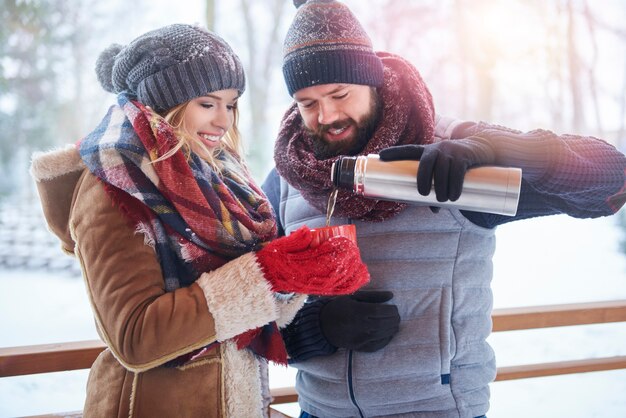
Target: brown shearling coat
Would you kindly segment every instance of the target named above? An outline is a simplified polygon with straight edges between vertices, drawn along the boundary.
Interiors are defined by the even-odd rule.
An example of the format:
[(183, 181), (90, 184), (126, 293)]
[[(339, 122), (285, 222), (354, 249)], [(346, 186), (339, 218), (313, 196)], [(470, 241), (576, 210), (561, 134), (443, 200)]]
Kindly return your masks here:
[[(98, 179), (85, 168), (75, 147), (34, 155), (31, 172), (36, 181), (49, 229), (58, 236), (65, 251), (78, 257), (99, 333), (108, 348), (100, 354), (92, 366), (88, 380), (84, 417), (253, 417), (266, 415), (268, 401), (266, 364), (246, 350), (237, 350), (231, 338), (245, 331), (276, 320), (280, 328), (288, 324), (304, 301), (304, 295), (297, 295), (289, 299), (277, 299), (265, 280), (253, 254), (246, 254), (213, 271), (202, 274), (192, 286), (165, 293), (161, 269), (154, 250), (141, 232), (135, 231), (110, 199)], [(215, 341), (222, 343), (200, 358), (177, 368), (161, 367), (165, 362)]]

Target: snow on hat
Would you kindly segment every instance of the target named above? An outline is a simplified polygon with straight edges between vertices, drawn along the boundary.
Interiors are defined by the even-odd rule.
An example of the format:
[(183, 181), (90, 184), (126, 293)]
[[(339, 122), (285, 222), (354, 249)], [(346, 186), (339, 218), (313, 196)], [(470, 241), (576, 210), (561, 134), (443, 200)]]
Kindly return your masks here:
[(290, 95), (303, 88), (321, 84), (340, 83), (358, 84), (379, 87), (383, 82), (383, 64), (373, 50), (371, 41), (357, 19), (345, 5), (333, 0), (293, 0), (298, 10), (287, 33), (283, 50), (283, 73)]
[(214, 91), (226, 89), (237, 89), (241, 95), (245, 89), (245, 76), (241, 61), (226, 42), (216, 34), (197, 26), (182, 24), (174, 24), (151, 31), (140, 36), (126, 46), (115, 44), (110, 46), (101, 53), (96, 63), (96, 72), (99, 82), (106, 91), (117, 93), (125, 92), (157, 111), (169, 110), (175, 106)]

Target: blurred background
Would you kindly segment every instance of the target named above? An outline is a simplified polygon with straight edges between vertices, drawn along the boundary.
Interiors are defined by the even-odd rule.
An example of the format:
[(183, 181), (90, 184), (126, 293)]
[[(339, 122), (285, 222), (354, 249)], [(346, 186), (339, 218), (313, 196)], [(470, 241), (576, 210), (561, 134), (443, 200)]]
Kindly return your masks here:
[[(249, 86), (240, 102), (241, 124), (249, 167), (260, 184), (272, 166), (273, 145), (281, 116), (290, 102), (281, 73), (282, 41), (296, 10), (290, 0), (226, 0), (173, 2), (162, 0), (107, 1), (83, 0), (0, 0), (0, 317), (0, 347), (97, 338), (77, 263), (63, 254), (43, 223), (34, 185), (28, 174), (31, 153), (75, 142), (93, 130), (115, 98), (101, 89), (95, 77), (94, 65), (99, 53), (111, 43), (125, 44), (146, 31), (171, 23), (196, 23), (214, 30), (229, 42), (245, 64)], [(487, 121), (526, 131), (541, 128), (556, 132), (596, 136), (626, 150), (626, 4), (621, 0), (344, 0), (369, 32), (375, 48), (401, 54), (418, 68), (432, 92), (437, 113), (462, 119)], [(625, 224), (623, 210), (614, 217), (582, 221), (559, 216), (505, 225), (499, 229), (493, 288), (496, 307), (521, 306), (619, 299), (626, 298)], [(626, 371), (609, 372), (494, 383), (491, 417), (626, 417)], [(605, 324), (571, 329), (501, 333), (491, 339), (501, 365), (626, 354), (626, 328), (621, 324)], [(82, 409), (86, 371), (0, 379), (0, 416), (19, 416)], [(293, 369), (272, 369), (272, 386), (293, 386)]]

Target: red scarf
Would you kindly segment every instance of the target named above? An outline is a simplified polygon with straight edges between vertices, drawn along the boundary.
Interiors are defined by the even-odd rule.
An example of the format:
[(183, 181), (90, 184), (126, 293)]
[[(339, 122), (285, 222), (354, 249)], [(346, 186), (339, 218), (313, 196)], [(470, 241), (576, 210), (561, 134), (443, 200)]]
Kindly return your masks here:
[[(435, 113), (431, 94), (415, 67), (403, 58), (392, 54), (380, 52), (378, 55), (384, 64), (384, 85), (378, 90), (384, 107), (381, 120), (372, 137), (359, 155), (376, 154), (382, 149), (392, 146), (406, 144), (419, 144), (433, 142)], [(274, 157), (277, 171), (291, 185), (300, 191), (305, 200), (324, 214), (329, 195), (333, 188), (330, 178), (331, 166), (340, 156), (324, 160), (317, 160), (313, 152), (313, 138), (305, 129), (295, 102), (288, 110), (283, 119), (275, 146)], [(369, 221), (382, 221), (402, 211), (407, 205), (400, 203), (371, 199), (355, 195), (349, 191), (339, 190), (334, 215)]]

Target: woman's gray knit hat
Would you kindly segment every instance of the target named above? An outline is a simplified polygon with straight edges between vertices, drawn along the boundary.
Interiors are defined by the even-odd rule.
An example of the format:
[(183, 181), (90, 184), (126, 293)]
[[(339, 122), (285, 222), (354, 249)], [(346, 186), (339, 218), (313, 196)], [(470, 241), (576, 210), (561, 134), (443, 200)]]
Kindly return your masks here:
[(141, 35), (125, 47), (114, 43), (101, 53), (96, 63), (96, 73), (99, 81), (105, 90), (116, 94), (124, 92), (159, 112), (168, 110), (178, 105), (211, 92), (227, 89), (237, 89), (241, 95), (245, 89), (245, 76), (241, 61), (226, 42), (216, 34), (197, 26), (182, 24), (173, 24)]
[(286, 36), (283, 49), (283, 73), (290, 96), (300, 89), (320, 84), (343, 83), (367, 85), (377, 87), (383, 85), (383, 64), (372, 48), (371, 40), (359, 22), (346, 5), (334, 0), (293, 0), (298, 9)]

